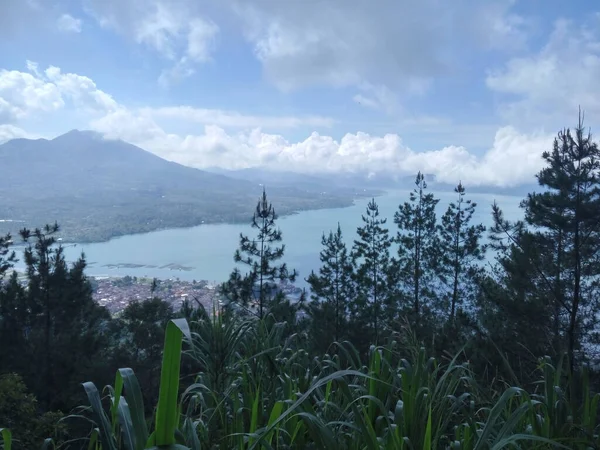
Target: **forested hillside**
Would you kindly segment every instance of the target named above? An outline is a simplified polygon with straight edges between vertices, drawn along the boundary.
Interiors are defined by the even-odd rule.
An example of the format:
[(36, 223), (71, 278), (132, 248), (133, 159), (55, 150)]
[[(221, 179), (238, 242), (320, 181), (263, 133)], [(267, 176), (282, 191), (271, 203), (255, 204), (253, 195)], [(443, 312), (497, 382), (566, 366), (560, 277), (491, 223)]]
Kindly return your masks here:
[[(285, 238), (277, 226), (276, 201), (267, 189), (253, 196), (249, 234), (241, 234), (238, 250), (232, 249), (234, 270), (221, 287), (221, 301), (208, 311), (191, 299), (177, 312), (150, 289), (147, 301), (133, 302), (117, 317), (93, 302), (90, 283), (85, 274), (85, 256), (69, 267), (56, 240), (57, 226), (22, 231), (19, 237), (7, 235), (0, 239), (0, 421), (4, 449), (58, 448), (63, 449), (259, 449), (282, 448), (305, 449), (600, 449), (599, 313), (600, 301), (600, 149), (580, 121), (574, 129), (561, 131), (543, 156), (544, 168), (536, 175), (539, 188), (523, 198), (524, 221), (508, 222), (497, 204), (492, 209), (494, 225), (488, 229), (472, 220), (477, 206), (469, 197), (468, 180), (457, 181), (454, 200), (441, 216), (435, 214), (438, 201), (421, 172), (415, 175), (413, 190), (392, 217), (382, 217), (375, 198), (367, 206), (358, 230), (344, 230), (344, 223), (322, 235), (321, 265), (307, 279), (310, 289), (297, 301), (286, 296), (281, 286), (294, 281), (298, 273), (285, 263)], [(11, 270), (17, 257), (27, 265), (24, 283)], [(11, 248), (21, 238), (28, 244), (23, 255), (16, 255)], [(346, 246), (343, 235), (355, 232), (354, 244)], [(493, 264), (486, 262), (486, 253), (494, 252)]]
[[(170, 162), (140, 148), (122, 141), (104, 139), (98, 133), (74, 130), (51, 140), (16, 139), (0, 145), (0, 200), (2, 211), (0, 230), (16, 232), (22, 226), (35, 227), (51, 218), (61, 224), (63, 240), (75, 242), (102, 241), (116, 236), (176, 227), (188, 227), (208, 223), (245, 222), (252, 211), (251, 204), (262, 188), (255, 182), (231, 178)], [(351, 204), (358, 191), (348, 189), (323, 192), (320, 187), (297, 187), (290, 183), (276, 185), (270, 191), (282, 214), (288, 214), (303, 210), (347, 206)]]

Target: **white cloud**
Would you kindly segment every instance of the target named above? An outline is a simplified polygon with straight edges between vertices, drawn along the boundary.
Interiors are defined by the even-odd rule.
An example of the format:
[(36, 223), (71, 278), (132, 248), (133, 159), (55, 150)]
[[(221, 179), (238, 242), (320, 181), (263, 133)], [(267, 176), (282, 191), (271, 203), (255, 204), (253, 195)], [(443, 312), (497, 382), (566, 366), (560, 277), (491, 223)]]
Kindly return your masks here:
[(117, 109), (117, 102), (108, 94), (103, 91), (98, 89), (95, 83), (90, 78), (72, 73), (62, 73), (59, 67), (50, 66), (44, 72), (48, 80), (53, 83), (61, 93), (63, 95), (70, 98), (74, 103), (76, 107), (90, 111), (105, 113)]
[(519, 46), (514, 42), (526, 39), (525, 20), (511, 12), (513, 0), (492, 0), (485, 2), (470, 0), (457, 0), (450, 6), (441, 0), (424, 0), (419, 2), (383, 0), (374, 3), (361, 0), (327, 0), (283, 2), (276, 0), (233, 0), (233, 4), (244, 26), (246, 38), (253, 44), (256, 56), (262, 62), (266, 75), (283, 90), (312, 85), (349, 86), (366, 82), (404, 91), (407, 83), (422, 84), (431, 78), (459, 67), (473, 51), (494, 48)]
[(175, 107), (142, 108), (140, 113), (156, 118), (167, 118), (200, 123), (216, 125), (224, 127), (245, 128), (265, 127), (266, 128), (293, 128), (301, 126), (322, 127), (330, 127), (334, 125), (334, 120), (328, 117), (316, 116), (294, 117), (296, 116), (260, 116), (246, 115), (231, 111), (226, 111), (211, 109), (196, 108), (187, 106), (179, 106)]
[(82, 20), (65, 13), (60, 16), (57, 20), (57, 26), (59, 30), (65, 32), (69, 32), (80, 33), (82, 30)]
[(182, 57), (181, 60), (171, 67), (167, 69), (163, 69), (161, 73), (158, 78), (158, 82), (162, 88), (168, 88), (171, 84), (176, 83), (194, 74), (195, 70), (192, 64), (191, 65), (186, 57)]
[(0, 123), (7, 123), (22, 119), (33, 113), (40, 112), (46, 112), (59, 109), (65, 105), (58, 88), (55, 84), (42, 79), (29, 73), (12, 70), (10, 71), (2, 69), (0, 72)]
[(67, 102), (82, 112), (101, 114), (105, 114), (116, 109), (118, 105), (110, 95), (99, 89), (90, 78), (72, 73), (62, 73), (59, 68), (52, 66), (48, 67), (44, 72), (40, 73), (37, 62), (27, 61), (27, 67), (30, 72), (0, 70), (0, 124), (11, 123), (28, 117), (41, 112), (50, 112), (64, 108)]
[(0, 144), (12, 139), (21, 138), (27, 138), (31, 139), (37, 137), (28, 133), (22, 129), (9, 124), (0, 124)]
[(216, 37), (220, 28), (200, 12), (199, 3), (192, 0), (83, 0), (88, 12), (104, 27), (113, 29), (156, 52), (174, 63), (172, 67), (163, 71), (158, 79), (162, 86), (194, 74), (194, 64), (209, 62), (216, 48)]
[(353, 101), (363, 106), (368, 108), (377, 110), (380, 109), (380, 105), (378, 101), (376, 99), (367, 97), (361, 94), (357, 94), (353, 97)]
[(523, 123), (538, 122), (560, 126), (574, 122), (579, 105), (597, 119), (600, 114), (600, 92), (597, 87), (600, 76), (600, 16), (588, 26), (577, 26), (568, 21), (562, 20), (557, 21), (549, 40), (539, 52), (523, 57), (510, 59), (504, 68), (490, 72), (486, 80), (488, 88), (507, 97), (501, 104), (500, 113), (508, 121)]
[[(393, 174), (412, 174), (419, 170), (434, 174), (442, 181), (453, 183), (460, 179), (468, 179), (471, 185), (488, 185), (507, 186), (529, 181), (542, 165), (541, 152), (550, 148), (552, 137), (544, 134), (525, 134), (512, 127), (505, 127), (498, 130), (490, 147), (480, 158), (461, 146), (447, 146), (437, 150), (418, 152), (407, 146), (397, 134), (375, 136), (362, 132), (348, 133), (339, 140), (314, 132), (301, 141), (292, 142), (280, 135), (264, 132), (261, 127), (286, 128), (310, 125), (314, 127), (331, 125), (331, 119), (316, 116), (300, 117), (260, 117), (233, 112), (179, 106), (175, 107), (130, 109), (99, 89), (91, 78), (72, 73), (63, 73), (59, 68), (51, 66), (41, 72), (35, 63), (29, 61), (28, 66), (32, 73), (0, 70), (0, 111), (5, 111), (14, 122), (35, 114), (38, 118), (61, 107), (88, 119), (89, 126), (111, 139), (123, 139), (173, 161), (200, 168), (216, 166), (235, 169), (258, 166), (309, 173), (360, 172)], [(170, 133), (161, 121), (171, 119), (179, 123), (183, 120), (205, 124), (203, 133), (186, 135)], [(0, 129), (0, 139), (22, 136), (25, 132), (15, 126), (4, 123)], [(416, 117), (414, 123), (439, 123), (436, 118)], [(226, 129), (243, 128), (241, 132), (226, 131)]]
[(543, 165), (541, 153), (551, 147), (552, 137), (544, 134), (524, 134), (511, 127), (498, 129), (491, 147), (482, 157), (478, 158), (463, 147), (449, 146), (433, 151), (416, 152), (405, 145), (397, 134), (374, 136), (360, 132), (347, 134), (339, 141), (327, 136), (314, 132), (301, 142), (290, 142), (280, 135), (265, 133), (259, 128), (235, 134), (228, 133), (222, 128), (215, 125), (206, 125), (202, 135), (180, 135), (168, 133), (147, 115), (139, 114), (123, 109), (91, 123), (94, 129), (103, 133), (107, 138), (127, 140), (167, 159), (198, 168), (217, 167), (236, 169), (259, 166), (308, 173), (370, 172), (395, 175), (415, 173), (420, 170), (435, 174), (441, 182), (456, 183), (459, 179), (468, 180), (470, 185), (511, 186), (530, 181)]
[(385, 86), (374, 86), (368, 83), (362, 83), (359, 87), (365, 94), (356, 94), (353, 98), (354, 101), (362, 106), (372, 109), (385, 111), (389, 114), (397, 111), (399, 107), (397, 96), (388, 88)]
[(508, 51), (523, 50), (527, 45), (529, 36), (533, 29), (533, 23), (526, 18), (517, 14), (511, 12), (511, 8), (516, 2), (516, 0), (511, 0), (503, 2), (489, 2), (485, 8), (481, 8), (476, 21), (473, 21), (470, 25), (480, 45), (483, 45), (489, 49)]
[(220, 28), (213, 22), (202, 18), (194, 18), (189, 25), (187, 55), (190, 58), (195, 61), (202, 62), (209, 61), (214, 50), (215, 38)]

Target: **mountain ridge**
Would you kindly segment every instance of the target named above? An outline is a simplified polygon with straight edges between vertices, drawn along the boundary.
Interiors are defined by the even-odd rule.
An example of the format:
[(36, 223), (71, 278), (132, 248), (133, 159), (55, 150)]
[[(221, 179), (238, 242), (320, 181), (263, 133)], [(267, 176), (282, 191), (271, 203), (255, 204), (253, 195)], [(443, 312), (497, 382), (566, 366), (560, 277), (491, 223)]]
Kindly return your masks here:
[[(1, 219), (20, 220), (21, 225), (33, 227), (56, 221), (61, 225), (63, 240), (82, 242), (106, 240), (121, 235), (177, 227), (187, 227), (208, 223), (249, 222), (262, 188), (257, 182), (237, 179), (182, 165), (165, 159), (132, 144), (117, 140), (108, 140), (93, 132), (72, 130), (53, 139), (15, 139), (0, 145), (0, 201)], [(303, 210), (347, 206), (352, 204), (354, 194), (346, 190), (337, 194), (280, 185), (269, 189), (268, 194), (279, 214), (284, 215)], [(15, 232), (14, 224), (6, 222), (0, 224), (0, 230)]]

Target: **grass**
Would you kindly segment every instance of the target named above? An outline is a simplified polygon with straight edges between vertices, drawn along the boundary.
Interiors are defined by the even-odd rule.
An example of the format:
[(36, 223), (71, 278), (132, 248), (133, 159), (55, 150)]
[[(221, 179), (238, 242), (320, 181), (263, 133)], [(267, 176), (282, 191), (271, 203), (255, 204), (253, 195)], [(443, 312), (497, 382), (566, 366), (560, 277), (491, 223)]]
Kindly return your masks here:
[[(207, 316), (189, 325), (183, 320), (169, 322), (166, 332), (159, 399), (154, 420), (145, 419), (141, 390), (132, 369), (120, 369), (116, 375), (114, 385), (104, 388), (104, 401), (93, 383), (84, 383), (90, 406), (80, 414), (93, 422), (84, 448), (109, 450), (116, 449), (139, 450), (148, 448), (187, 449), (374, 449), (452, 449), (473, 450), (513, 448), (524, 449), (600, 449), (598, 420), (600, 396), (590, 391), (589, 375), (586, 370), (574, 377), (567, 376), (565, 360), (554, 365), (547, 358), (539, 361), (539, 382), (532, 393), (511, 385), (498, 392), (479, 386), (461, 354), (443, 362), (427, 356), (425, 350), (398, 338), (378, 347), (371, 347), (367, 364), (362, 364), (355, 349), (348, 343), (333, 344), (328, 354), (313, 359), (304, 349), (301, 336), (285, 334), (285, 325), (262, 322), (226, 322), (221, 315)], [(201, 369), (189, 386), (180, 386), (180, 369), (183, 352)], [(1, 431), (4, 450), (11, 450), (11, 436), (7, 429)]]

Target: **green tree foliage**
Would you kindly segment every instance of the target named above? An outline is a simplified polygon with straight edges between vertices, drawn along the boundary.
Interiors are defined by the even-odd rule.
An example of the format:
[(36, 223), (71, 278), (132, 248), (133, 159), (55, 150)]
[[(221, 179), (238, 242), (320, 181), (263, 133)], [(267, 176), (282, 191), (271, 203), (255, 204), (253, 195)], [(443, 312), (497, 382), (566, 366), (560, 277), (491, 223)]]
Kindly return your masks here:
[(21, 287), (14, 275), (2, 289), (0, 309), (2, 313), (0, 342), (9, 342), (8, 355), (4, 354), (5, 345), (0, 352), (4, 370), (21, 373), (25, 381), (46, 409), (69, 409), (80, 395), (75, 386), (84, 377), (94, 373), (102, 373), (102, 355), (108, 346), (108, 341), (105, 333), (110, 317), (107, 311), (93, 301), (90, 286), (84, 274), (85, 262), (83, 256), (70, 267), (66, 263), (62, 247), (56, 244), (57, 225), (31, 231), (26, 229), (21, 232), (22, 237), (28, 244), (24, 252), (24, 261), (26, 265), (26, 286)]
[(172, 306), (159, 298), (154, 297), (143, 301), (133, 301), (129, 303), (118, 319), (111, 325), (118, 336), (118, 345), (115, 349), (115, 359), (116, 364), (128, 366), (136, 372), (140, 383), (144, 388), (144, 393), (150, 396), (144, 398), (145, 405), (150, 407), (156, 404), (160, 379), (160, 368), (164, 338), (164, 331), (167, 324), (175, 316)]
[[(586, 134), (581, 118), (574, 132), (566, 130), (560, 132), (554, 142), (553, 149), (542, 154), (546, 165), (536, 176), (543, 191), (529, 194), (521, 205), (525, 212), (525, 223), (510, 224), (502, 218), (500, 208), (494, 207), (495, 226), (492, 230), (496, 248), (500, 250), (501, 282), (513, 294), (509, 298), (528, 305), (538, 312), (536, 320), (545, 333), (547, 346), (555, 353), (567, 351), (571, 364), (575, 364), (578, 352), (590, 331), (596, 327), (599, 308), (600, 242), (600, 190), (599, 186), (600, 150), (592, 140), (591, 134)], [(531, 343), (523, 342), (528, 348)]]
[[(541, 288), (544, 284), (544, 274), (540, 269), (543, 265), (543, 261), (552, 258), (552, 253), (540, 253), (539, 239), (533, 234), (527, 231), (522, 221), (509, 223), (495, 202), (492, 208), (494, 224), (490, 229), (491, 248), (496, 251), (496, 262), (479, 282), (478, 305), (479, 309), (478, 320), (482, 326), (484, 335), (500, 349), (510, 363), (511, 367), (522, 375), (519, 379), (526, 380), (537, 365), (537, 355), (557, 355), (553, 345), (552, 315), (555, 311), (548, 302), (547, 290)], [(493, 347), (483, 352), (489, 360), (496, 355)], [(497, 360), (491, 366), (503, 367), (502, 361)]]
[(228, 282), (223, 284), (222, 294), (232, 303), (237, 306), (241, 306), (261, 319), (270, 313), (277, 315), (286, 315), (286, 311), (293, 309), (279, 289), (279, 283), (294, 282), (298, 273), (294, 270), (290, 272), (285, 263), (277, 264), (284, 256), (285, 244), (278, 245), (282, 240), (282, 232), (276, 225), (277, 215), (264, 190), (262, 196), (259, 200), (253, 217), (251, 227), (257, 230), (257, 236), (253, 239), (241, 234), (239, 248), (234, 255), (234, 262), (243, 264), (249, 269), (245, 275), (237, 268), (231, 274)]
[[(566, 130), (559, 133), (551, 152), (544, 152), (543, 157), (547, 165), (537, 176), (540, 186), (546, 188), (546, 192), (529, 194), (523, 204), (527, 224), (533, 227), (543, 244), (554, 248), (553, 270), (546, 276), (549, 292), (555, 303), (562, 306), (557, 322), (564, 322), (564, 328), (556, 330), (566, 335), (567, 349), (572, 365), (575, 360), (575, 351), (582, 342), (583, 334), (596, 326), (599, 307), (598, 278), (600, 274), (600, 189), (599, 185), (600, 167), (600, 150), (590, 134), (585, 132), (581, 115), (575, 131)], [(566, 314), (566, 322), (559, 317)]]
[(55, 442), (60, 443), (66, 436), (66, 424), (58, 422), (62, 417), (62, 413), (48, 412), (40, 415), (38, 403), (34, 395), (29, 394), (21, 376), (13, 373), (0, 375), (0, 425), (11, 429), (13, 440), (13, 450), (27, 450), (37, 448), (47, 437), (53, 437)]
[(351, 254), (354, 267), (354, 279), (356, 283), (356, 293), (350, 308), (352, 327), (355, 333), (361, 333), (361, 342), (378, 342), (384, 323), (384, 305), (389, 304), (390, 296), (390, 251), (391, 241), (388, 230), (385, 226), (387, 219), (380, 218), (379, 207), (373, 198), (367, 205), (366, 214), (362, 216), (363, 225), (357, 229), (358, 238), (354, 242)]
[[(394, 214), (399, 234), (392, 240), (374, 198), (369, 203), (349, 256), (340, 228), (322, 237), (321, 268), (307, 277), (313, 293), (306, 328), (297, 333), (296, 312), (279, 287), (296, 277), (281, 262), (284, 252), (274, 210), (263, 191), (251, 224), (258, 231), (254, 240), (242, 235), (234, 260), (249, 269), (247, 274), (236, 269), (223, 289), (231, 306), (252, 311), (252, 318), (216, 307), (209, 313), (198, 303), (185, 302), (177, 313), (157, 296), (171, 285), (154, 280), (149, 301), (134, 302), (114, 318), (93, 302), (83, 257), (70, 266), (57, 242), (57, 225), (21, 233), (27, 244), (24, 254), (25, 274), (10, 273), (16, 260), (10, 236), (0, 237), (0, 447), (36, 448), (39, 435), (61, 438), (54, 425), (61, 414), (79, 403), (85, 391), (90, 407), (77, 409), (59, 425), (69, 424), (69, 440), (56, 448), (142, 449), (147, 448), (278, 448), (375, 449), (600, 448), (598, 372), (587, 366), (597, 325), (600, 275), (600, 152), (579, 121), (577, 129), (559, 132), (552, 150), (542, 154), (546, 165), (539, 173), (540, 192), (531, 192), (523, 202), (524, 220), (510, 223), (496, 204), (492, 208), (491, 247), (497, 254), (489, 268), (481, 264), (486, 247), (481, 242), (484, 226), (472, 224), (476, 205), (467, 199), (462, 182), (455, 188), (456, 197), (438, 223), (435, 212), (438, 200), (428, 192), (424, 176), (419, 173), (409, 199)], [(104, 387), (115, 363), (121, 366), (112, 385)], [(389, 254), (395, 241), (398, 245), (398, 260)]]
[(320, 253), (321, 266), (318, 273), (312, 272), (307, 280), (312, 290), (312, 301), (309, 307), (311, 319), (311, 335), (314, 342), (318, 344), (321, 349), (326, 349), (333, 342), (339, 341), (347, 337), (347, 319), (349, 302), (354, 297), (353, 269), (352, 262), (343, 239), (340, 223), (336, 230), (331, 232), (327, 235), (323, 234), (321, 242), (323, 247)]
[(477, 204), (465, 198), (465, 188), (460, 182), (454, 190), (458, 197), (455, 202), (451, 202), (441, 219), (441, 223), (438, 227), (440, 239), (440, 257), (439, 271), (445, 286), (442, 305), (447, 313), (448, 323), (454, 323), (457, 313), (461, 313), (464, 304), (472, 308), (475, 302), (476, 286), (475, 277), (481, 273), (481, 262), (485, 256), (486, 246), (481, 242), (485, 227), (480, 224), (475, 225), (471, 224)]
[(398, 259), (397, 280), (400, 294), (403, 298), (410, 299), (411, 310), (409, 317), (413, 320), (417, 331), (422, 327), (424, 317), (431, 317), (436, 306), (437, 292), (436, 288), (439, 277), (438, 267), (440, 248), (437, 232), (435, 207), (439, 201), (432, 193), (426, 193), (427, 185), (424, 175), (419, 172), (416, 177), (414, 190), (410, 194), (410, 200), (401, 205), (394, 216), (394, 221), (397, 225), (399, 230), (396, 238), (398, 245)]
[(7, 234), (0, 237), (0, 280), (4, 279), (7, 272), (13, 267), (15, 262), (17, 262), (16, 252), (11, 248), (13, 242), (11, 234)]

